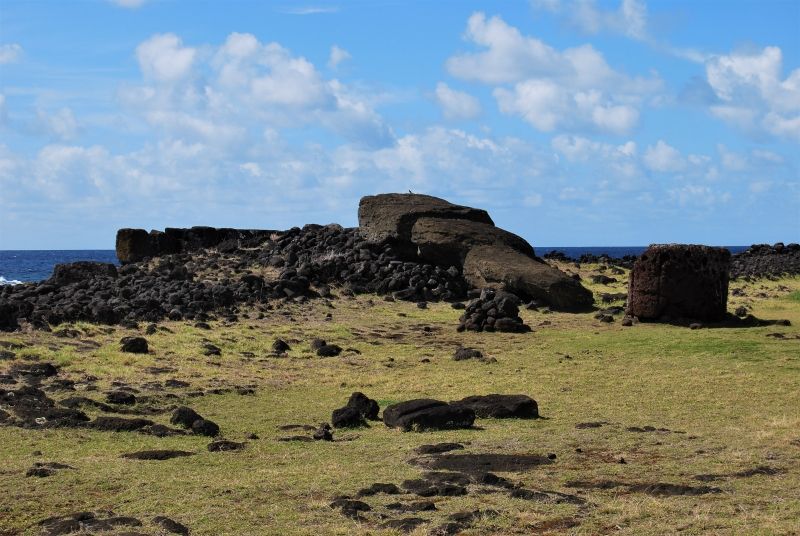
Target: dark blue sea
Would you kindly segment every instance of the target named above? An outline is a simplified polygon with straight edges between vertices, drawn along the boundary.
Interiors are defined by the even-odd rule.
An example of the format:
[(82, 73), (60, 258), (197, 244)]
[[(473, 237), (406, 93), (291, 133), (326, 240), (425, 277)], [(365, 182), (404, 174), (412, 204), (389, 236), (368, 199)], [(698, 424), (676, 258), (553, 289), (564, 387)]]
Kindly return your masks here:
[[(0, 285), (39, 281), (49, 278), (55, 265), (83, 260), (98, 261), (118, 264), (114, 250), (0, 250)], [(618, 258), (628, 255), (639, 255), (645, 250), (647, 246), (617, 247), (540, 247), (535, 248), (537, 255), (542, 256), (551, 251), (560, 251), (568, 257), (577, 259), (584, 254), (591, 254), (599, 256), (605, 254), (612, 258)], [(732, 253), (736, 253), (746, 250), (748, 246), (727, 246)]]

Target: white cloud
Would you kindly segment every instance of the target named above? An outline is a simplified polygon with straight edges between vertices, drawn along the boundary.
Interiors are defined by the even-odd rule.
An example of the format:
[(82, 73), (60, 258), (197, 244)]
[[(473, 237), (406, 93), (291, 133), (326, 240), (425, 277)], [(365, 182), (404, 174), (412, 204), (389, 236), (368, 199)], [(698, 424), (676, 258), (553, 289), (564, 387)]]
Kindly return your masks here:
[(152, 79), (158, 82), (176, 82), (186, 77), (191, 71), (196, 55), (196, 49), (182, 46), (182, 41), (176, 35), (170, 33), (155, 35), (139, 45), (136, 50), (137, 58), (141, 69), (146, 78)]
[(38, 126), (51, 137), (59, 140), (66, 141), (72, 140), (77, 136), (78, 130), (78, 123), (71, 109), (65, 107), (53, 114), (48, 114), (42, 110), (37, 111)]
[(142, 6), (148, 0), (108, 0), (109, 2), (114, 4), (120, 7), (132, 9), (138, 8)]
[(604, 32), (624, 35), (639, 40), (648, 40), (648, 17), (646, 4), (640, 0), (622, 0), (617, 9), (607, 9), (597, 6), (596, 0), (533, 0), (532, 5), (536, 8), (565, 16), (570, 24), (576, 27), (583, 32), (592, 35)]
[(350, 53), (344, 49), (336, 45), (332, 45), (330, 53), (328, 63), (328, 67), (332, 69), (336, 69), (341, 62), (346, 60), (351, 59)]
[(469, 18), (465, 38), (486, 50), (452, 56), (446, 63), (449, 73), (459, 78), (497, 86), (493, 92), (502, 113), (519, 115), (537, 129), (547, 131), (558, 129), (601, 131), (619, 134), (627, 133), (639, 122), (639, 109), (645, 99), (661, 89), (662, 81), (656, 76), (632, 78), (611, 68), (600, 53), (588, 44), (559, 51), (536, 38), (524, 36), (515, 28), (496, 16), (488, 19), (483, 13), (475, 13)]
[(669, 172), (677, 172), (682, 170), (686, 167), (686, 163), (679, 151), (662, 140), (660, 140), (653, 146), (648, 146), (644, 154), (643, 159), (644, 164), (651, 170), (664, 173)]
[(369, 102), (358, 92), (335, 79), (326, 79), (312, 63), (303, 57), (294, 55), (279, 43), (262, 43), (252, 34), (232, 33), (220, 47), (203, 47), (204, 54), (200, 55), (195, 48), (184, 46), (178, 37), (171, 34), (154, 36), (140, 45), (137, 49), (145, 84), (126, 88), (121, 91), (121, 98), (130, 108), (139, 110), (150, 124), (177, 135), (192, 135), (198, 138), (219, 143), (240, 143), (252, 128), (322, 126), (349, 140), (368, 146), (384, 146), (394, 142), (394, 134)]
[(569, 7), (571, 21), (586, 33), (595, 34), (605, 31), (621, 34), (636, 39), (642, 40), (647, 38), (647, 9), (645, 3), (638, 0), (622, 0), (618, 9), (613, 11), (598, 8), (594, 0), (575, 0)]
[(800, 69), (793, 70), (786, 78), (782, 80), (782, 50), (771, 45), (758, 51), (740, 52), (712, 57), (706, 64), (706, 80), (720, 102), (710, 105), (711, 113), (724, 121), (744, 130), (756, 133), (765, 132), (778, 137), (800, 142)]
[(0, 65), (9, 64), (18, 61), (21, 56), (23, 52), (22, 46), (14, 42), (9, 44), (4, 44), (0, 45)]
[(474, 97), (467, 93), (452, 89), (445, 83), (439, 82), (436, 87), (435, 94), (437, 102), (441, 106), (444, 116), (448, 119), (471, 119), (480, 115), (481, 109), (479, 101)]

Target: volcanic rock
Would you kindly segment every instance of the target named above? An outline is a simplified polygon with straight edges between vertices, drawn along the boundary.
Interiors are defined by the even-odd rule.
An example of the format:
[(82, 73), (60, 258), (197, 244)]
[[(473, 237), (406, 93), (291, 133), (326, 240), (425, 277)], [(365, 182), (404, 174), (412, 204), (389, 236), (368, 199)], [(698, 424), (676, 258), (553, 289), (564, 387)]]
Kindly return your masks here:
[(491, 394), (482, 396), (470, 396), (458, 401), (451, 402), (451, 405), (458, 405), (472, 409), (478, 417), (485, 418), (539, 418), (537, 402), (526, 395), (513, 395)]
[(593, 300), (592, 293), (578, 282), (563, 272), (543, 262), (537, 258), (533, 258), (507, 246), (479, 246), (469, 250), (464, 262), (464, 276), (468, 283), (477, 288), (493, 287), (502, 289), (526, 298), (544, 301), (555, 309), (571, 311), (586, 309), (592, 305)]
[(121, 341), (121, 352), (143, 354), (148, 353), (148, 345), (147, 340), (142, 337), (124, 337)]
[(432, 399), (416, 399), (388, 406), (383, 413), (383, 421), (388, 427), (399, 428), (405, 431), (433, 429), (468, 428), (472, 426), (476, 415), (473, 410), (465, 407), (450, 405), (445, 402)]
[(640, 319), (658, 320), (666, 317), (670, 319), (689, 319), (711, 321), (721, 321), (726, 314), (730, 260), (730, 252), (726, 249), (695, 245), (652, 245), (637, 259), (630, 274), (627, 313)]

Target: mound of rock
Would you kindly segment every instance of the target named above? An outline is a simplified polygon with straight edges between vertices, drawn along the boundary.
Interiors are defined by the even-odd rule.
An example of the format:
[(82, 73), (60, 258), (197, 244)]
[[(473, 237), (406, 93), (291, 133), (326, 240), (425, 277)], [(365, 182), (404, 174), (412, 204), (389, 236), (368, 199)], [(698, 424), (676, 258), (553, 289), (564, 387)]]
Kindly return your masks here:
[(346, 405), (333, 411), (331, 421), (334, 428), (347, 428), (367, 426), (366, 420), (378, 420), (379, 407), (378, 403), (359, 392), (353, 392)]
[(520, 301), (518, 297), (507, 292), (490, 289), (484, 289), (479, 297), (469, 302), (459, 320), (458, 331), (487, 331), (512, 332), (519, 333), (531, 331), (530, 327), (524, 324), (519, 315), (519, 309)]
[(469, 408), (475, 412), (476, 416), (483, 418), (539, 418), (538, 407), (536, 401), (526, 395), (513, 395), (492, 394), (488, 395), (482, 395), (470, 396), (458, 401), (450, 403)]
[(730, 253), (727, 249), (696, 245), (651, 245), (636, 261), (630, 275), (627, 309), (628, 314), (642, 319), (659, 320), (693, 319), (711, 321), (722, 320), (726, 314), (729, 276)]
[(147, 258), (220, 246), (224, 249), (244, 247), (256, 245), (277, 231), (265, 230), (251, 230), (197, 226), (188, 229), (176, 228), (166, 228), (163, 232), (155, 230), (148, 232), (143, 229), (133, 229), (127, 228), (118, 230), (116, 237), (116, 249), (117, 257), (122, 264), (141, 261)]
[(475, 413), (472, 409), (462, 406), (452, 405), (442, 401), (431, 399), (416, 399), (388, 406), (383, 413), (383, 421), (388, 427), (400, 429), (404, 431), (439, 429), (468, 428), (473, 425), (475, 418)]
[(437, 265), (452, 266), (463, 270), (465, 279), (474, 287), (493, 286), (525, 297), (545, 300), (553, 307), (568, 310), (581, 309), (591, 306), (592, 296), (590, 292), (564, 273), (548, 265), (536, 257), (533, 248), (522, 238), (495, 226), (487, 213), (482, 210), (452, 204), (442, 199), (418, 194), (381, 194), (362, 198), (359, 205), (359, 232), (372, 243), (389, 244), (407, 258), (417, 258)]
[(800, 244), (794, 243), (786, 245), (782, 243), (777, 243), (771, 246), (766, 244), (753, 245), (745, 251), (733, 256), (730, 271), (730, 278), (775, 276), (784, 275), (795, 275), (800, 274)]

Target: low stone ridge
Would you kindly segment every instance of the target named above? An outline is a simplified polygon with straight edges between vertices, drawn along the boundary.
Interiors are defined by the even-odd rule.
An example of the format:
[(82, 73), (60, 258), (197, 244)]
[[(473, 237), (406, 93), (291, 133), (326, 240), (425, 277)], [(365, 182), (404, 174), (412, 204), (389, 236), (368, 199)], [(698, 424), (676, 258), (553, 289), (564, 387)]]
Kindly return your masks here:
[[(94, 273), (87, 279), (62, 284), (49, 281), (0, 287), (0, 331), (18, 330), (21, 322), (42, 329), (65, 322), (76, 321), (135, 325), (138, 321), (156, 322), (164, 318), (192, 320), (202, 324), (210, 313), (218, 313), (227, 318), (235, 318), (236, 307), (241, 304), (270, 308), (270, 301), (299, 301), (316, 297), (331, 298), (329, 284), (343, 285), (346, 292), (388, 294), (397, 299), (413, 301), (431, 301), (464, 299), (468, 287), (459, 269), (403, 260), (390, 244), (370, 244), (354, 230), (335, 225), (309, 225), (270, 235), (252, 247), (233, 249), (225, 253), (218, 249), (202, 249), (164, 255), (150, 262), (133, 262), (118, 268), (116, 277)], [(280, 272), (270, 281), (252, 272), (255, 267), (268, 268)], [(203, 271), (214, 271), (216, 282), (202, 281)]]
[(464, 313), (459, 319), (458, 331), (487, 331), (514, 332), (519, 333), (531, 331), (530, 327), (524, 324), (519, 315), (520, 300), (517, 296), (503, 291), (496, 291), (490, 288), (482, 291), (479, 297), (469, 302), (466, 307)]
[(636, 261), (630, 275), (627, 310), (629, 315), (642, 319), (666, 321), (684, 319), (715, 321), (722, 320), (726, 317), (730, 260), (731, 255), (727, 249), (696, 245), (652, 245)]
[(79, 261), (74, 263), (58, 264), (55, 265), (52, 276), (48, 280), (49, 283), (59, 286), (91, 279), (94, 277), (105, 277), (116, 278), (118, 274), (117, 269), (113, 264), (107, 263), (87, 261)]
[(469, 428), (473, 425), (475, 418), (475, 412), (471, 409), (465, 407), (451, 405), (442, 401), (431, 399), (416, 399), (388, 406), (383, 412), (383, 421), (388, 427), (401, 429), (404, 431), (438, 429)]
[(777, 276), (785, 274), (790, 275), (800, 274), (800, 244), (792, 243), (785, 245), (779, 242), (771, 246), (767, 244), (752, 245), (745, 251), (733, 256), (730, 271), (730, 278)]
[(473, 410), (477, 417), (486, 418), (539, 418), (538, 407), (536, 401), (526, 395), (519, 394), (515, 395), (491, 394), (490, 395), (474, 396), (470, 396), (458, 401), (451, 402), (452, 405), (457, 405), (467, 407)]
[(249, 230), (198, 226), (186, 229), (182, 228), (166, 228), (163, 232), (155, 230), (148, 232), (143, 229), (133, 229), (127, 228), (118, 230), (116, 238), (116, 251), (117, 257), (122, 264), (141, 261), (146, 258), (191, 251), (206, 248), (221, 246), (225, 249), (244, 247), (256, 245), (276, 232), (271, 230)]

